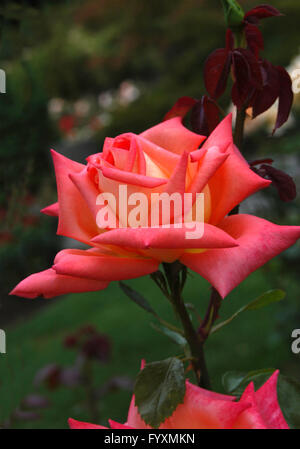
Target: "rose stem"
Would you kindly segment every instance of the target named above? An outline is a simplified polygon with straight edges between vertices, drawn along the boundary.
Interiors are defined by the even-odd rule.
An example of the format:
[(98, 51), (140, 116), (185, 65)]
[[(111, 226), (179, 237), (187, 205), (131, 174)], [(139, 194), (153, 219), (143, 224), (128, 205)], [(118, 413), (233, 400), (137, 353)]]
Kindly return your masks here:
[(244, 132), (244, 125), (246, 117), (246, 108), (244, 107), (239, 110), (237, 110), (236, 117), (235, 127), (234, 136), (234, 142), (235, 144), (239, 149), (241, 152), (243, 142)]
[(182, 297), (182, 291), (184, 283), (186, 271), (186, 267), (177, 261), (173, 263), (165, 263), (163, 264), (167, 281), (169, 286), (170, 292), (169, 298), (172, 303), (177, 315), (181, 322), (184, 332), (185, 337), (188, 343), (191, 352), (192, 360), (192, 364), (199, 386), (207, 389), (211, 389), (209, 377), (204, 355), (203, 344), (204, 343), (194, 328)]

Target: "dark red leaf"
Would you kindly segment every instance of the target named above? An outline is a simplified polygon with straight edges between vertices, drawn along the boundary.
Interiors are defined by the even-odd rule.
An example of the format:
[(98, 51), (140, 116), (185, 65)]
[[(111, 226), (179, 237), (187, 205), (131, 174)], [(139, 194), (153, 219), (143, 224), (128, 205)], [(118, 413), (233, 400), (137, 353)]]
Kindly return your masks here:
[(205, 87), (211, 98), (218, 99), (224, 92), (226, 88), (231, 62), (231, 52), (225, 48), (215, 50), (207, 59), (205, 63), (204, 72)]
[(228, 28), (226, 32), (226, 49), (229, 51), (234, 49), (234, 36), (232, 30)]
[(259, 63), (250, 50), (240, 48), (233, 51), (233, 64), (234, 84), (232, 90), (232, 100), (238, 109), (248, 105), (255, 89), (260, 89), (263, 84), (263, 79)]
[(197, 101), (197, 100), (191, 97), (185, 96), (180, 98), (179, 98), (174, 105), (168, 112), (165, 116), (163, 120), (167, 120), (179, 116), (183, 118), (189, 111), (194, 105)]
[(215, 128), (218, 124), (220, 120), (220, 112), (218, 107), (214, 101), (205, 95), (195, 104), (192, 110), (191, 115), (191, 124), (193, 131), (199, 134), (208, 136)]
[(293, 101), (292, 81), (287, 71), (283, 67), (277, 66), (276, 68), (278, 72), (280, 88), (279, 89), (279, 100), (278, 113), (275, 126), (273, 132), (273, 133), (286, 122), (289, 116), (291, 109)]
[(247, 49), (240, 48), (240, 49), (235, 50), (238, 52), (243, 55), (244, 58), (247, 62), (249, 66), (250, 72), (250, 80), (251, 84), (260, 89), (263, 85), (263, 79), (261, 70), (259, 62), (252, 53), (252, 52)]
[(245, 20), (250, 22), (254, 22), (254, 23), (261, 19), (270, 18), (268, 17), (280, 16), (282, 15), (279, 10), (271, 6), (266, 4), (262, 4), (252, 9), (245, 14), (244, 19)]
[(261, 168), (272, 182), (274, 186), (278, 191), (281, 200), (287, 202), (291, 201), (295, 199), (297, 194), (296, 187), (292, 177), (286, 173), (280, 170), (269, 165), (263, 164)]
[(263, 37), (261, 32), (257, 26), (253, 24), (247, 24), (244, 29), (247, 45), (254, 55), (255, 55), (257, 59), (260, 51), (264, 49), (264, 44)]
[(248, 99), (254, 88), (250, 85), (249, 76), (249, 69), (248, 65), (244, 60), (242, 56), (235, 54), (233, 58), (234, 76), (235, 80), (232, 89), (231, 94), (232, 100), (235, 106), (239, 109), (246, 105)]
[(264, 164), (272, 164), (274, 162), (273, 159), (268, 158), (256, 160), (249, 162), (250, 167), (251, 166), (254, 166)]
[(280, 85), (278, 72), (277, 68), (267, 61), (265, 60), (261, 62), (261, 70), (263, 77), (263, 84), (262, 89), (257, 89), (254, 94), (250, 102), (251, 107), (252, 105), (253, 111), (252, 115), (253, 119), (267, 110), (271, 107), (278, 97), (280, 92)]

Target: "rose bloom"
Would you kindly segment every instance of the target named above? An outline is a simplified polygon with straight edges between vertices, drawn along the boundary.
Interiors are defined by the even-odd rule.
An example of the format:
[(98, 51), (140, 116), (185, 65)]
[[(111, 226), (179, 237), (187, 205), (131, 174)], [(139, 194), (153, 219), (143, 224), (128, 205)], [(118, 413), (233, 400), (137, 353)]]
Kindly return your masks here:
[[(284, 418), (277, 399), (277, 380), (279, 371), (276, 371), (268, 380), (267, 382), (256, 391), (252, 382), (248, 385), (239, 401), (235, 401), (235, 397), (221, 394), (206, 390), (192, 384), (186, 380), (186, 390), (183, 403), (178, 405), (173, 414), (160, 425), (158, 429), (290, 429)], [(110, 429), (151, 429), (141, 418), (135, 405), (135, 400), (133, 395), (130, 406), (126, 424), (119, 424), (109, 419)], [(69, 418), (69, 425), (71, 429), (105, 429), (108, 427), (77, 421), (71, 418)]]
[[(267, 186), (271, 183), (254, 173), (233, 143), (231, 115), (228, 115), (218, 126), (208, 138), (194, 133), (186, 128), (179, 117), (171, 118), (138, 135), (126, 133), (114, 138), (107, 138), (104, 143), (103, 152), (89, 156), (85, 165), (75, 162), (53, 151), (53, 155), (58, 191), (58, 202), (43, 210), (45, 214), (58, 216), (58, 234), (83, 242), (92, 248), (86, 250), (66, 249), (57, 254), (52, 268), (30, 276), (18, 284), (11, 294), (32, 298), (42, 295), (47, 298), (66, 293), (102, 290), (107, 287), (109, 282), (140, 277), (156, 271), (161, 262), (172, 262), (177, 260), (202, 276), (216, 288), (223, 298), (252, 272), (296, 242), (300, 235), (300, 226), (280, 226), (254, 216), (242, 214), (228, 216), (229, 212), (251, 194)], [(204, 234), (200, 238), (186, 239), (186, 227), (177, 228), (171, 224), (169, 229), (162, 226), (155, 227), (125, 227), (101, 229), (97, 226), (97, 215), (103, 206), (96, 203), (100, 193), (111, 193), (116, 197), (117, 213), (119, 209), (118, 199), (120, 185), (126, 186), (128, 196), (134, 193), (143, 193), (148, 197), (153, 193), (191, 193), (195, 199), (196, 193), (204, 193)]]

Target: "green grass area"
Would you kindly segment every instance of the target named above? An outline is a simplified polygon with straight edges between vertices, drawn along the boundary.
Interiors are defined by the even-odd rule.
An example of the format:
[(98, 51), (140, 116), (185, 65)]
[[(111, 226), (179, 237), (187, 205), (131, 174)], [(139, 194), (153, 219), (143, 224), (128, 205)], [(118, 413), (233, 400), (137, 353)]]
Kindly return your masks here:
[[(6, 418), (25, 394), (32, 392), (34, 388), (32, 382), (36, 371), (48, 363), (55, 362), (66, 365), (74, 360), (74, 353), (62, 347), (62, 340), (69, 333), (86, 324), (94, 324), (100, 332), (106, 333), (111, 337), (113, 345), (112, 361), (105, 365), (99, 364), (95, 372), (97, 384), (101, 385), (113, 375), (127, 375), (134, 378), (138, 371), (141, 358), (151, 361), (158, 360), (178, 353), (178, 348), (164, 336), (154, 331), (149, 324), (153, 318), (124, 296), (116, 283), (112, 283), (107, 290), (90, 294), (70, 295), (52, 304), (24, 323), (19, 323), (7, 333), (7, 354), (0, 357), (1, 376), (0, 383), (0, 420)], [(290, 348), (290, 324), (284, 324), (284, 328), (278, 333), (278, 318), (291, 297), (288, 292), (287, 299), (281, 303), (276, 304), (255, 312), (247, 312), (228, 326), (210, 337), (206, 347), (207, 360), (214, 387), (218, 391), (222, 391), (221, 380), (222, 373), (231, 370), (249, 370), (266, 367), (280, 367), (287, 375), (298, 357), (292, 354)], [(69, 390), (61, 388), (48, 394), (51, 400), (51, 407), (43, 412), (43, 417), (40, 421), (17, 424), (16, 427), (41, 428), (66, 428), (68, 416), (84, 420), (89, 420), (88, 412), (83, 407), (78, 405), (84, 397), (84, 392), (79, 389)], [(267, 270), (260, 270), (253, 274), (225, 299), (221, 311), (221, 318), (229, 316), (241, 306), (268, 289), (281, 287), (280, 280), (267, 275)], [(158, 313), (166, 319), (174, 321), (172, 309), (149, 277), (127, 282), (144, 294)], [(110, 394), (101, 404), (100, 411), (102, 424), (110, 417), (121, 422), (125, 421), (131, 393), (122, 391)], [(202, 315), (209, 299), (209, 284), (194, 273), (190, 275), (185, 290), (185, 298), (187, 302), (193, 302)], [(289, 290), (293, 296), (296, 291), (296, 284), (289, 282)]]

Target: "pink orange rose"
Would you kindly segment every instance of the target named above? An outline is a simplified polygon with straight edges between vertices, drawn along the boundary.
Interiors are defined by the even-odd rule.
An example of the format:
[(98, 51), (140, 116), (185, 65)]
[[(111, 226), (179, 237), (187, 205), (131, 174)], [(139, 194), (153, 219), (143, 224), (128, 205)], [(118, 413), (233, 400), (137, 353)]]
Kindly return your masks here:
[[(207, 139), (188, 130), (179, 117), (169, 119), (147, 130), (139, 135), (128, 133), (105, 140), (103, 152), (89, 156), (86, 166), (73, 161), (53, 151), (53, 158), (57, 182), (58, 202), (44, 209), (45, 214), (58, 216), (58, 234), (72, 238), (89, 245), (91, 249), (83, 250), (66, 249), (57, 254), (52, 268), (30, 276), (17, 285), (11, 294), (31, 298), (38, 296), (50, 297), (66, 293), (100, 290), (106, 288), (110, 281), (123, 280), (146, 275), (157, 270), (160, 263), (179, 261), (205, 278), (217, 289), (223, 298), (252, 272), (293, 244), (300, 237), (300, 226), (279, 226), (257, 217), (243, 214), (228, 216), (229, 212), (247, 197), (271, 183), (254, 173), (233, 143), (231, 119), (229, 114)], [(144, 193), (147, 197), (154, 193), (179, 193), (204, 194), (204, 233), (200, 238), (187, 239), (185, 226), (177, 228), (171, 223), (170, 229), (163, 227), (124, 227), (100, 229), (97, 224), (97, 216), (103, 205), (97, 204), (98, 195), (102, 193), (113, 194), (119, 207), (119, 185), (126, 186), (127, 194)], [(115, 216), (117, 222), (121, 217)]]
[[(268, 380), (268, 381), (255, 392), (253, 382), (248, 385), (239, 401), (235, 401), (234, 397), (220, 394), (203, 389), (186, 381), (186, 391), (183, 404), (179, 404), (172, 416), (168, 418), (160, 425), (159, 429), (288, 429), (289, 427), (285, 420), (277, 400), (277, 380), (279, 372), (277, 370)], [(130, 406), (127, 420), (125, 424), (120, 424), (110, 420), (109, 423), (111, 429), (150, 429), (151, 427), (146, 425), (140, 416), (133, 397)], [(70, 418), (69, 425), (71, 429), (104, 429), (107, 427), (78, 421)]]

